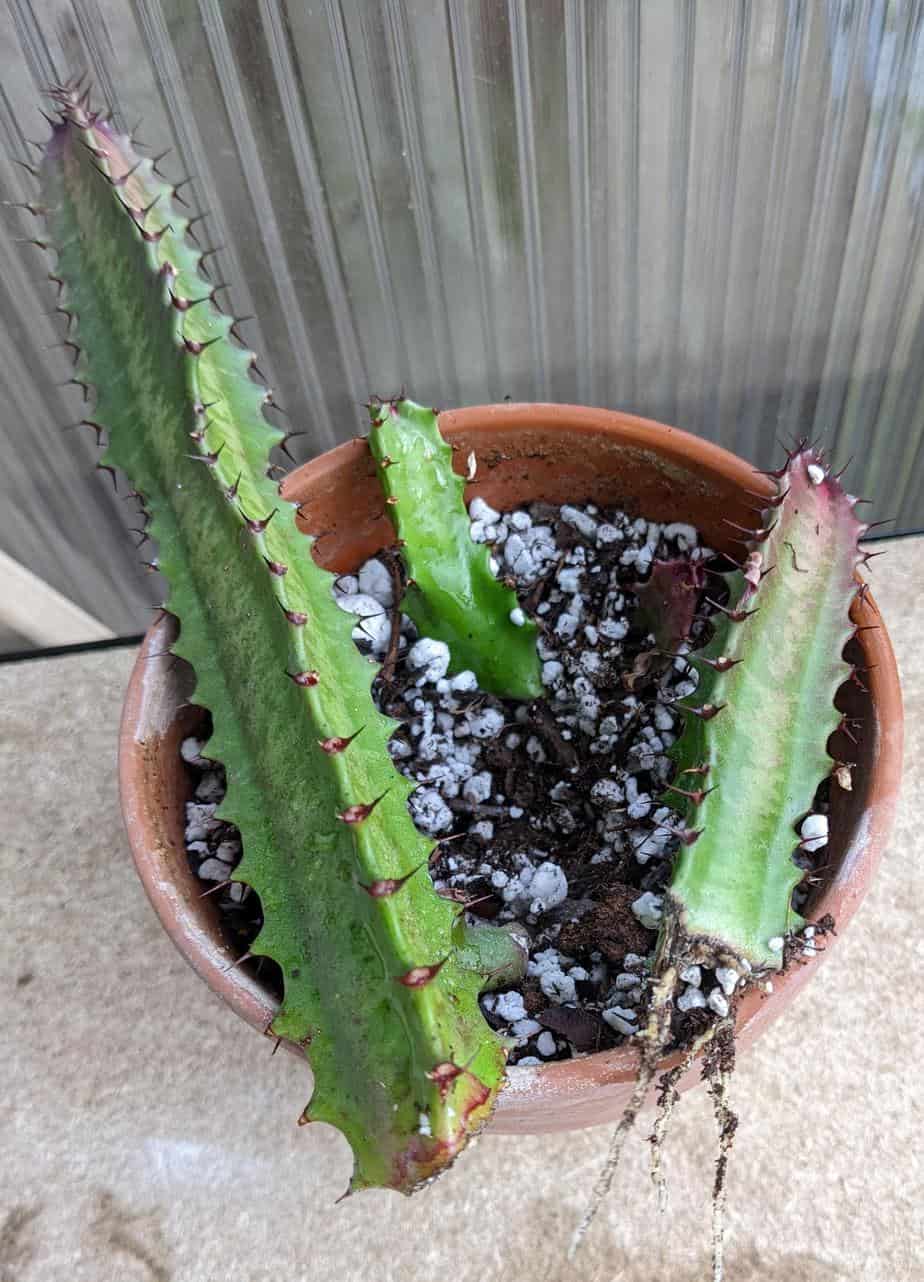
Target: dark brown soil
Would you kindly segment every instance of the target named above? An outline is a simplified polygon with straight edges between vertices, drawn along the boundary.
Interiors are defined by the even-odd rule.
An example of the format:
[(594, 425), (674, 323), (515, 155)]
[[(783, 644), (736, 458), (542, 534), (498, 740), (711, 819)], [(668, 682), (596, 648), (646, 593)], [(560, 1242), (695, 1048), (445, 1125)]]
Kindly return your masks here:
[(567, 953), (586, 958), (596, 949), (609, 962), (622, 965), (627, 954), (646, 955), (651, 947), (652, 932), (643, 927), (632, 911), (631, 905), (638, 897), (638, 888), (611, 881), (594, 907), (577, 921), (565, 923), (557, 938), (558, 946)]

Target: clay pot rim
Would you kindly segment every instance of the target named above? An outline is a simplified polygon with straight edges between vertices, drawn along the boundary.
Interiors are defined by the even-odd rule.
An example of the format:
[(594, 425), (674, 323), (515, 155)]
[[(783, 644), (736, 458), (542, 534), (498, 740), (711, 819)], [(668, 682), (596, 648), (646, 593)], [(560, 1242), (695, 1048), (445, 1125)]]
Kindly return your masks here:
[[(226, 945), (187, 918), (175, 886), (161, 876), (140, 836), (146, 780), (138, 728), (149, 722), (163, 666), (157, 659), (170, 618), (163, 616), (148, 630), (130, 677), (120, 731), (119, 762), (121, 801), (137, 871), (165, 929), (199, 975), (248, 1023), (265, 1034), (276, 1010), (264, 988), (241, 968), (229, 968), (235, 958)], [(854, 833), (836, 874), (814, 907), (817, 916), (836, 908), (838, 930), (846, 926), (863, 897), (887, 839), (896, 802), (901, 768), (902, 704), (897, 668), (889, 639), (874, 601), (869, 594), (852, 609), (854, 623), (880, 626), (861, 634), (877, 737), (875, 782), (863, 820)], [(447, 411), (440, 415), (440, 428), (449, 439), (458, 434), (479, 439), (489, 438), (499, 429), (535, 428), (538, 419), (545, 426), (577, 437), (603, 435), (620, 444), (648, 450), (694, 472), (710, 472), (739, 489), (762, 487), (751, 466), (722, 447), (656, 421), (614, 411), (576, 405), (539, 403), (500, 403)], [(538, 1066), (508, 1069), (508, 1086), (501, 1092), (492, 1130), (518, 1129), (517, 1114), (546, 1100), (565, 1117), (570, 1108), (586, 1110), (587, 1095), (606, 1092), (633, 1078), (639, 1054), (633, 1047), (623, 1047)], [(739, 1035), (747, 1030), (749, 1042), (807, 980), (826, 955), (823, 951), (775, 979), (771, 998), (752, 990), (742, 999), (737, 1022)], [(301, 466), (286, 479), (284, 493), (326, 479), (367, 453), (364, 439), (351, 439)]]

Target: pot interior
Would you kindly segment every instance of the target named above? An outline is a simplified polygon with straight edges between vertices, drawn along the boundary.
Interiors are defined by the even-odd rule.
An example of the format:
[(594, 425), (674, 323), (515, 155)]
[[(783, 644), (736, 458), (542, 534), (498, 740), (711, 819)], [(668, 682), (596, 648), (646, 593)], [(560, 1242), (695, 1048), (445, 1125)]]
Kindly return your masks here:
[[(609, 505), (658, 520), (695, 524), (710, 547), (734, 556), (741, 546), (735, 524), (752, 528), (761, 497), (773, 493), (771, 483), (733, 455), (674, 429), (610, 412), (572, 407), (500, 405), (443, 413), (439, 425), (455, 450), (457, 471), (467, 473), (474, 453), (478, 472), (465, 497), (480, 496), (502, 511), (535, 500)], [(141, 877), (166, 929), (195, 969), (250, 1023), (266, 1032), (280, 995), (272, 967), (251, 962), (236, 966), (236, 948), (224, 935), (216, 904), (194, 876), (185, 853), (183, 803), (192, 796), (193, 777), (178, 755), (183, 737), (203, 732), (208, 715), (188, 703), (192, 682), (187, 666), (168, 654), (176, 623), (165, 615), (150, 630), (135, 669), (124, 714), (122, 756), (123, 805), (131, 832), (145, 833), (132, 844)], [(862, 679), (869, 687), (847, 681), (836, 702), (850, 720), (850, 736), (838, 730), (828, 744), (833, 759), (857, 763), (852, 792), (832, 788), (829, 859), (805, 911), (815, 919), (828, 911), (843, 925), (863, 896), (891, 816), (900, 758), (901, 712), (894, 661), (884, 628), (876, 627), (849, 643), (848, 658), (872, 670)], [(301, 528), (316, 536), (314, 552), (321, 565), (340, 573), (349, 572), (394, 540), (365, 441), (354, 440), (300, 467), (285, 480), (283, 494), (298, 503)], [(529, 1092), (512, 1087), (501, 1094), (498, 1129), (545, 1130), (585, 1124), (618, 1115), (633, 1072), (634, 1051), (622, 1049), (510, 1073), (531, 1075)], [(738, 1022), (740, 1042), (750, 1042), (813, 970), (817, 958), (781, 977), (771, 1000), (754, 991), (743, 999)], [(881, 621), (871, 597), (853, 606), (854, 623), (877, 626)], [(897, 726), (882, 723), (882, 703), (897, 709)], [(869, 807), (876, 787), (881, 811), (870, 827)], [(544, 1103), (555, 1097), (555, 1108), (540, 1118)], [(876, 777), (883, 754), (886, 783)], [(599, 1092), (611, 1099), (602, 1107)]]

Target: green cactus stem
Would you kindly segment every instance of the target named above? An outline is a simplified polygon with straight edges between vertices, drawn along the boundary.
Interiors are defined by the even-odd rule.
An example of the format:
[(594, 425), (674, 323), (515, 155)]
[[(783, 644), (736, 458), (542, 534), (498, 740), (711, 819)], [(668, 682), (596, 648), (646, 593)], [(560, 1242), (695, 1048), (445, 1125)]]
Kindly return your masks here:
[(370, 401), (370, 449), (377, 463), (388, 512), (398, 534), (409, 583), (400, 609), (412, 619), (422, 635), (448, 643), (452, 671), (473, 670), (482, 689), (501, 696), (532, 700), (543, 693), (534, 622), (525, 616), (513, 590), (498, 580), (491, 570), (489, 549), (471, 539), (468, 515), (463, 500), (465, 481), (452, 467), (452, 451), (439, 432), (436, 412), (403, 398)]
[(285, 999), (270, 1032), (305, 1048), (316, 1080), (313, 1097), (300, 1120), (332, 1122), (354, 1149), (353, 1190), (376, 1184), (408, 1192), (445, 1168), (490, 1112), (503, 1078), (506, 1050), (479, 1012), (479, 991), (523, 974), (524, 950), (503, 930), (466, 927), (459, 908), (436, 894), (427, 870), (434, 843), (415, 830), (406, 805), (414, 786), (392, 766), (387, 744), (396, 724), (378, 711), (369, 692), (376, 669), (351, 643), (352, 620), (332, 600), (332, 576), (317, 566), (273, 475), (269, 452), (286, 438), (263, 418), (272, 395), (250, 377), (255, 357), (236, 341), (233, 319), (221, 312), (171, 185), (74, 90), (56, 93), (59, 115), (40, 170), (62, 308), (76, 320), (80, 349), (76, 377), (98, 389), (90, 427), (110, 434), (100, 466), (128, 473), (170, 590), (166, 608), (181, 621), (176, 650), (197, 674), (196, 701), (211, 710), (215, 729), (208, 751), (227, 768), (228, 792), (218, 814), (241, 830), (245, 854), (233, 877), (257, 890), (265, 922), (250, 954), (274, 958), (284, 974)]
[(857, 589), (855, 571), (862, 558), (856, 543), (863, 527), (854, 513), (854, 504), (814, 451), (802, 447), (793, 454), (781, 476), (781, 491), (768, 522), (748, 544), (744, 569), (727, 577), (730, 604), (716, 613), (711, 643), (689, 658), (700, 679), (695, 693), (678, 704), (687, 724), (671, 751), (677, 774), (664, 799), (684, 816), (684, 832), (668, 895), (670, 910), (678, 915), (686, 937), (714, 955), (723, 951), (757, 969), (777, 969), (783, 964), (783, 939), (802, 922), (791, 906), (792, 892), (804, 874), (792, 860), (798, 844), (797, 825), (810, 809), (816, 787), (831, 768), (826, 742), (842, 721), (833, 699), (849, 672), (842, 651), (853, 630), (848, 611)]

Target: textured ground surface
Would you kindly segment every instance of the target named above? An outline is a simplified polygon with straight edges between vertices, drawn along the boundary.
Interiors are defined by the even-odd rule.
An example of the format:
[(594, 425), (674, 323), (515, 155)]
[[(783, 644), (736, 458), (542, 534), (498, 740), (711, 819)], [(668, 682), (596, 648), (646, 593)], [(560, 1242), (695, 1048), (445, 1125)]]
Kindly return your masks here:
[[(210, 995), (162, 935), (132, 870), (117, 805), (114, 749), (120, 704), (133, 653), (118, 651), (0, 666), (0, 879), (3, 921), (0, 1000), (6, 1050), (0, 1063), (0, 1281), (7, 1282), (222, 1282), (231, 1275), (253, 1282), (375, 1278), (379, 1282), (529, 1278), (538, 1282), (697, 1282), (708, 1277), (708, 1199), (714, 1133), (707, 1099), (696, 1093), (683, 1102), (666, 1156), (672, 1192), (669, 1216), (660, 1219), (644, 1172), (645, 1146), (634, 1142), (581, 1259), (566, 1267), (563, 1251), (607, 1146), (608, 1127), (555, 1137), (484, 1137), (447, 1178), (412, 1202), (375, 1192), (332, 1206), (346, 1182), (349, 1160), (344, 1143), (328, 1128), (294, 1126), (307, 1094), (304, 1073), (290, 1055), (276, 1055)], [(924, 1278), (920, 1209), (924, 1199), (924, 1161), (920, 1153), (924, 1029), (922, 855), (924, 670), (922, 541), (908, 538), (875, 563), (874, 587), (897, 649), (906, 697), (906, 785), (895, 837), (873, 891), (837, 950), (787, 1016), (740, 1065), (734, 1094), (742, 1119), (729, 1182), (728, 1282), (897, 1282)]]

